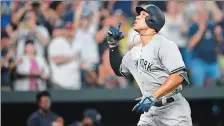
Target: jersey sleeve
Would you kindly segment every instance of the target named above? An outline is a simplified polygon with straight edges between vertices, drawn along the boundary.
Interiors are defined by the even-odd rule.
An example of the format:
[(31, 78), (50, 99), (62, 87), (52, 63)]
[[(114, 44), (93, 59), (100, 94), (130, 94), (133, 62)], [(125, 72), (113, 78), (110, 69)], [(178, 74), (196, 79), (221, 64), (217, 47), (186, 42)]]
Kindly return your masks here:
[(130, 73), (128, 67), (129, 69), (128, 64), (129, 60), (130, 62), (129, 58), (130, 60), (130, 51), (128, 51), (126, 55), (122, 58), (122, 61), (120, 67), (120, 73), (124, 76), (128, 75)]
[(159, 56), (161, 60), (162, 63), (169, 72), (170, 74), (175, 73), (181, 70), (186, 69), (180, 52), (176, 44), (171, 42), (164, 42), (163, 44), (162, 42), (159, 52)]

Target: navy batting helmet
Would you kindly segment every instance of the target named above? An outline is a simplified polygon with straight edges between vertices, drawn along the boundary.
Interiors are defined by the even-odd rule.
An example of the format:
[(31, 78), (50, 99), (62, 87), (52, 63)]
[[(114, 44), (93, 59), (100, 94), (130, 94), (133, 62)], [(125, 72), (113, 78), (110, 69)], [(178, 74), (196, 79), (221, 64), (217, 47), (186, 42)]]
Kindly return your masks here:
[(155, 29), (158, 33), (163, 26), (164, 26), (165, 22), (165, 17), (163, 13), (157, 6), (150, 4), (149, 5), (142, 7), (140, 6), (136, 7), (136, 11), (139, 15), (141, 11), (144, 11), (148, 13), (149, 14), (145, 19), (146, 23), (148, 26), (149, 27)]

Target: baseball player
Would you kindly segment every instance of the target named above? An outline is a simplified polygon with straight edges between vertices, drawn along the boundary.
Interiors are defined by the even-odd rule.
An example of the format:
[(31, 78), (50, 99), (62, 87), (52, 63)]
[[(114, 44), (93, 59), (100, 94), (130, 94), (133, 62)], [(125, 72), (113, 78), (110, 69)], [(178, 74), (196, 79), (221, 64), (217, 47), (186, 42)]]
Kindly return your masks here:
[(180, 92), (182, 88), (181, 84), (185, 83), (185, 82), (189, 84), (189, 80), (187, 74), (186, 68), (181, 55), (177, 46), (174, 42), (168, 40), (164, 37), (158, 34), (158, 33), (163, 26), (165, 22), (165, 18), (163, 12), (156, 6), (151, 4), (144, 7), (136, 7), (136, 12), (139, 14), (136, 18), (134, 24), (134, 28), (139, 34), (141, 39), (141, 43), (132, 48), (124, 57), (121, 56), (118, 48), (119, 42), (123, 37), (123, 33), (119, 31), (119, 27), (117, 28), (111, 28), (108, 32), (108, 42), (110, 49), (110, 60), (111, 66), (117, 76), (125, 76), (130, 73), (132, 74), (136, 81), (142, 93), (142, 97), (140, 98), (140, 102), (134, 106), (133, 110), (142, 114), (138, 123), (138, 126), (192, 126), (190, 106), (186, 100), (181, 94)]

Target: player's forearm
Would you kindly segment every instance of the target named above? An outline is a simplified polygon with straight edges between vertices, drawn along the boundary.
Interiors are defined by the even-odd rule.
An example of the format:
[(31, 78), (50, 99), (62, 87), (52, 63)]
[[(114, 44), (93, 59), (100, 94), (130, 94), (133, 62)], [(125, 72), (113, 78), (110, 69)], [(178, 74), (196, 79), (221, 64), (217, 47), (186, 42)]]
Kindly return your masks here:
[(189, 46), (191, 49), (195, 47), (202, 37), (203, 35), (203, 31), (199, 30), (198, 30), (194, 36), (189, 40)]
[(159, 98), (173, 91), (178, 87), (179, 87), (184, 80), (184, 78), (177, 73), (173, 73), (175, 74), (171, 74), (168, 78), (162, 85), (161, 87), (157, 89), (152, 92), (153, 96), (156, 96), (154, 97)]
[(109, 52), (110, 58), (110, 63), (112, 68), (114, 72), (117, 76), (122, 76), (120, 72), (120, 66), (122, 62), (122, 57), (119, 51), (119, 47), (117, 46), (115, 47), (110, 47), (110, 54)]

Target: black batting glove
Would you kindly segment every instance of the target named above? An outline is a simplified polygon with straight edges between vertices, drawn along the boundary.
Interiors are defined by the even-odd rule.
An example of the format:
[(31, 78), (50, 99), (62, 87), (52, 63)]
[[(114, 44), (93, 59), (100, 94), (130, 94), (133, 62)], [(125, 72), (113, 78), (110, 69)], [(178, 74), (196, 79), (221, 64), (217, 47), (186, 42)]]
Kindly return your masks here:
[(123, 38), (123, 33), (119, 31), (121, 23), (120, 25), (120, 22), (118, 28), (111, 27), (108, 32), (107, 38), (108, 44), (114, 47), (116, 47), (121, 39)]

